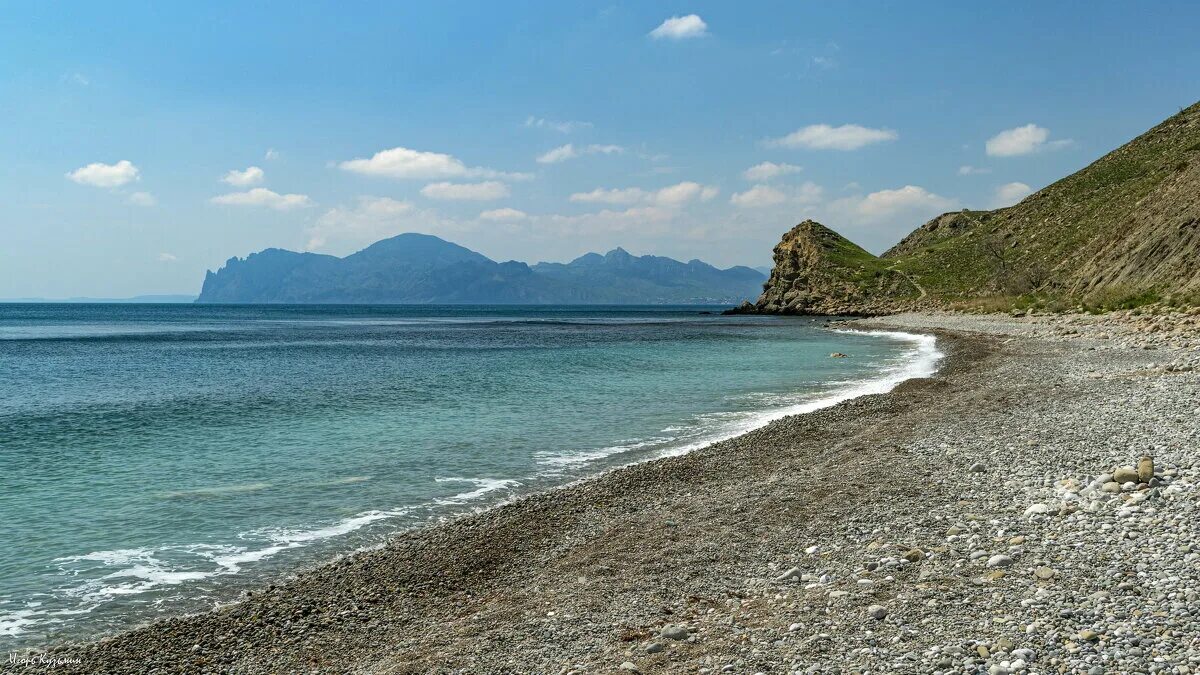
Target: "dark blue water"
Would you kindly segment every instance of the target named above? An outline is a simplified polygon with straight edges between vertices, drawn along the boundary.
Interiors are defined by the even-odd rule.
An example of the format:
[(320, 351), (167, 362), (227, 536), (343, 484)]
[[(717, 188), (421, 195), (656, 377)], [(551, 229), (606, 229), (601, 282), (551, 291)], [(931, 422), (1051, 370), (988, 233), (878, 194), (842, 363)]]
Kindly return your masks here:
[(387, 534), (629, 462), (678, 453), (757, 427), (780, 415), (804, 411), (861, 393), (886, 390), (905, 377), (929, 373), (936, 356), (931, 341), (896, 335), (834, 333), (807, 319), (772, 317), (722, 317), (691, 308), (503, 307), (72, 305), (0, 305), (0, 517), (6, 537), (0, 552), (0, 647), (31, 645), (122, 629), (159, 615), (207, 608), (272, 575), (383, 541)]

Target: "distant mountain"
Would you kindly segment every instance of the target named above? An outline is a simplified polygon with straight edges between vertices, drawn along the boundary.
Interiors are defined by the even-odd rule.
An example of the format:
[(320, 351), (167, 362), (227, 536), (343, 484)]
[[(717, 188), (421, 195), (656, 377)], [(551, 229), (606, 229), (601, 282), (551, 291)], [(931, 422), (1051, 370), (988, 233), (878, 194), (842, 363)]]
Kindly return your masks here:
[(499, 263), (466, 248), (430, 235), (409, 233), (383, 240), (345, 258), (271, 248), (244, 258), (231, 258), (218, 272), (208, 271), (197, 303), (510, 304), (732, 304), (758, 295), (766, 275), (743, 266), (722, 270), (695, 259), (686, 263), (659, 256), (633, 256), (619, 248), (604, 255), (589, 253), (569, 263), (539, 263), (532, 266), (516, 261)]
[(170, 304), (193, 303), (197, 300), (197, 295), (169, 294), (162, 295), (142, 295), (125, 298), (108, 298), (74, 297), (62, 299), (26, 298), (0, 299), (0, 302), (25, 303), (62, 303), (85, 304), (91, 303), (100, 304)]
[(990, 211), (963, 211), (944, 214), (919, 227), (881, 256), (874, 256), (822, 225), (808, 220), (789, 231), (774, 250), (775, 267), (758, 302), (738, 308), (743, 312), (814, 314), (858, 313), (866, 314), (944, 306), (996, 308), (1034, 306), (1113, 309), (1157, 302), (1200, 305), (1200, 134), (1200, 102), (1185, 109), (1079, 171), (1048, 186), (1012, 206)]
[(650, 255), (635, 257), (619, 247), (604, 255), (589, 253), (568, 263), (539, 263), (531, 268), (536, 275), (557, 281), (560, 292), (571, 292), (573, 297), (559, 302), (581, 302), (606, 304), (639, 303), (650, 304), (671, 303), (684, 304), (741, 302), (737, 298), (757, 296), (767, 275), (747, 267), (738, 266), (722, 270), (696, 259), (684, 263), (670, 258)]

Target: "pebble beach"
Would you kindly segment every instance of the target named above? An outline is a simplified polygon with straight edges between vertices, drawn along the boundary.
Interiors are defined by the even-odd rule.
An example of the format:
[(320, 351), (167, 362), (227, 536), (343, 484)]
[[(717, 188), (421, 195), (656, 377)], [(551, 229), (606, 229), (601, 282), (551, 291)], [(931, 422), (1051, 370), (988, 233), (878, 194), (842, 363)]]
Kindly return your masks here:
[(1164, 312), (1038, 315), (905, 314), (829, 325), (935, 334), (946, 357), (936, 376), (906, 382), (887, 394), (860, 397), (814, 413), (785, 418), (745, 435), (680, 456), (646, 462), (438, 525), (399, 535), (386, 546), (305, 571), (212, 612), (161, 621), (95, 643), (53, 646), (46, 652), (10, 655), (3, 669), (14, 672), (679, 673), (1200, 673), (1200, 314)]

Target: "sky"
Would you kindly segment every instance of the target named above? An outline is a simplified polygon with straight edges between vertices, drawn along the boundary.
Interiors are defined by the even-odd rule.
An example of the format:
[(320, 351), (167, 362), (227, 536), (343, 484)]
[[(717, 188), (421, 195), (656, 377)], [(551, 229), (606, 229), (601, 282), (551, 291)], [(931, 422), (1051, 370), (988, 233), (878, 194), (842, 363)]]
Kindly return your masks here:
[(409, 3), (9, 3), (0, 14), (0, 298), (197, 293), (206, 271), (269, 246), (342, 256), (400, 232), (423, 232), (447, 238), (498, 260), (560, 261), (611, 248), (731, 265), (766, 266), (783, 231), (813, 217), (878, 254), (933, 215), (952, 209), (1003, 207), (1081, 167), (1200, 98), (1200, 3), (722, 2), (513, 2)]

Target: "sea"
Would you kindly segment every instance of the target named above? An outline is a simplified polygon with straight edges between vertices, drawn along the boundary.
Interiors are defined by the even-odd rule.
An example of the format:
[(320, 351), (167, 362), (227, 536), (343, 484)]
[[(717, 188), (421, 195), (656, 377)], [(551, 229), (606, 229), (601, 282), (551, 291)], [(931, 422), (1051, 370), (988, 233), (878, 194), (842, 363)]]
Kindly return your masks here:
[(933, 374), (940, 356), (933, 337), (900, 333), (833, 330), (822, 319), (720, 315), (721, 307), (541, 306), (281, 306), (0, 304), (0, 651), (99, 637), (161, 617), (205, 610), (306, 567), (384, 542), (397, 532), (452, 518), (631, 463), (685, 453), (790, 415), (807, 412), (860, 395), (885, 392), (905, 379)]

